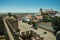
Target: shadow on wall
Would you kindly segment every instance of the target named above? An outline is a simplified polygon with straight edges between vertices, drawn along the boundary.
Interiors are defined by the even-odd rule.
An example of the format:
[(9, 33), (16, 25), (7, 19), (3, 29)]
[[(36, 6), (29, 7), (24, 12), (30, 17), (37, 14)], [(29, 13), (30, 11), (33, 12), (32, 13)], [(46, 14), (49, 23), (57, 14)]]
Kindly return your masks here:
[(3, 25), (4, 27), (3, 23), (3, 20), (1, 16), (0, 19), (0, 35), (3, 35), (4, 34)]

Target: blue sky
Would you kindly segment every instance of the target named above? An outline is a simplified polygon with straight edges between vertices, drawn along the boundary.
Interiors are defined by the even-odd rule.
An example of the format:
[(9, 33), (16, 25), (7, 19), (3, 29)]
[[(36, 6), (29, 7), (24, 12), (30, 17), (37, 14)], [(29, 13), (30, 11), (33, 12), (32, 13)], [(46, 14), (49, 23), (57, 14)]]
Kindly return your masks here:
[(0, 12), (39, 12), (40, 7), (41, 8), (46, 9), (53, 9), (59, 11), (60, 11), (60, 0), (0, 0)]

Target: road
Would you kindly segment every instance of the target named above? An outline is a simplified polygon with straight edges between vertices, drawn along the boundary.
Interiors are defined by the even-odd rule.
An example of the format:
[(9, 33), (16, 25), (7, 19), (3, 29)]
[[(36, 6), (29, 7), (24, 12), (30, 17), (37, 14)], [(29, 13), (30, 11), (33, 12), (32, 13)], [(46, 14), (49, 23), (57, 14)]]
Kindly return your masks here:
[(44, 29), (48, 30), (52, 32), (54, 32), (54, 30), (52, 26), (50, 26), (44, 25), (40, 23), (38, 24), (39, 26), (40, 27)]
[[(21, 22), (23, 21), (18, 21), (18, 25), (21, 32), (25, 31), (23, 32), (30, 30), (32, 30), (42, 37), (45, 39), (43, 40), (56, 40), (55, 36), (53, 35), (54, 34), (46, 30), (40, 28), (36, 29), (36, 30), (31, 27), (32, 26), (26, 23)], [(44, 32), (47, 32), (45, 35)]]

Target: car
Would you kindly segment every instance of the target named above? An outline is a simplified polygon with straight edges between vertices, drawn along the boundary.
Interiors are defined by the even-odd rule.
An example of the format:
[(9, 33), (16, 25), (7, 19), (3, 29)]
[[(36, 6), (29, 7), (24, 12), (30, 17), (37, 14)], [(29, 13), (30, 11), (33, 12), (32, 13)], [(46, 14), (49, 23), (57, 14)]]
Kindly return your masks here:
[(30, 22), (30, 19), (27, 17), (22, 17), (22, 22)]

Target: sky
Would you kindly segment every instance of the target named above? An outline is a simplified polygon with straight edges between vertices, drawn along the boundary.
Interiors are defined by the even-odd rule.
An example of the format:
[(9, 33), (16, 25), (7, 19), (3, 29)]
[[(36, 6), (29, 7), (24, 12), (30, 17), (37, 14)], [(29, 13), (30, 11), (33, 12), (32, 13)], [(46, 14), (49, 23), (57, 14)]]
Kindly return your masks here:
[(60, 0), (0, 0), (0, 12), (26, 12), (24, 13), (29, 12), (39, 12), (40, 8), (45, 9), (51, 9), (55, 10), (60, 11)]

